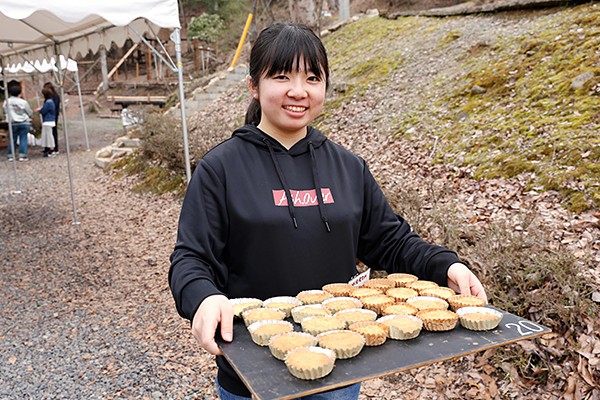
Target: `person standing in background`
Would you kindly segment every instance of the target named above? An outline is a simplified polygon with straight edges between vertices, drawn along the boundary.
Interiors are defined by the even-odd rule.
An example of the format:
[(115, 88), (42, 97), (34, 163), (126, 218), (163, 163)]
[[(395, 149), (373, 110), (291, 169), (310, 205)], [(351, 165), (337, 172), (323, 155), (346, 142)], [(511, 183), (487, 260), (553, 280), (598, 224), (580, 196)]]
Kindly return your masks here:
[[(28, 136), (33, 112), (28, 102), (20, 97), (21, 93), (21, 87), (17, 84), (8, 86), (9, 98), (4, 101), (3, 106), (3, 113), (12, 126), (14, 150), (16, 150), (18, 141), (19, 161), (28, 161)], [(13, 147), (9, 144), (7, 151), (7, 156), (9, 161), (13, 161), (14, 157), (12, 151)]]
[(35, 111), (41, 113), (42, 123), (42, 141), (41, 145), (44, 146), (44, 150), (43, 157), (55, 157), (55, 143), (52, 131), (56, 124), (55, 119), (56, 112), (55, 109), (55, 104), (53, 100), (53, 92), (49, 87), (44, 87), (42, 91), (45, 100), (43, 106)]
[(52, 98), (55, 108), (55, 116), (54, 120), (55, 124), (52, 128), (52, 134), (54, 141), (54, 155), (59, 154), (58, 135), (58, 120), (60, 112), (61, 99), (51, 82), (46, 82), (42, 88), (47, 88), (51, 90), (53, 95)]

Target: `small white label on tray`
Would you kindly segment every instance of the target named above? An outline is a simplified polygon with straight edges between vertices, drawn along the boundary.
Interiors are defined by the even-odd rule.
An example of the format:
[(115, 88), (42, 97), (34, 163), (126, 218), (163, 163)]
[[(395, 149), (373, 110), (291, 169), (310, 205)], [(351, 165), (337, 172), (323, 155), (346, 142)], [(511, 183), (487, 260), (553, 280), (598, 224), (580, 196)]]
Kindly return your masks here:
[(362, 286), (365, 282), (365, 281), (369, 280), (370, 276), (370, 268), (368, 268), (362, 273), (357, 275), (351, 279), (348, 283), (354, 286)]

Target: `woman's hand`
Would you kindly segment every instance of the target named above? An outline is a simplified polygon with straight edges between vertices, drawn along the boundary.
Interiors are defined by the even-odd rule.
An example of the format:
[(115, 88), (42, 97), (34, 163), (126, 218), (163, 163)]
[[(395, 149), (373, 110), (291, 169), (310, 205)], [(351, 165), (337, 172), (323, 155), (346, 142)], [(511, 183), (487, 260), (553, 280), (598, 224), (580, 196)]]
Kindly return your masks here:
[(468, 294), (476, 296), (486, 301), (487, 304), (487, 297), (484, 288), (479, 280), (467, 266), (461, 263), (453, 263), (448, 270), (448, 286), (457, 292), (463, 294)]
[(201, 346), (211, 354), (216, 355), (221, 355), (222, 353), (215, 340), (215, 334), (218, 326), (220, 323), (220, 332), (221, 336), (225, 341), (230, 342), (233, 338), (233, 311), (230, 303), (227, 297), (222, 295), (212, 295), (203, 300), (195, 314), (192, 323), (192, 333)]

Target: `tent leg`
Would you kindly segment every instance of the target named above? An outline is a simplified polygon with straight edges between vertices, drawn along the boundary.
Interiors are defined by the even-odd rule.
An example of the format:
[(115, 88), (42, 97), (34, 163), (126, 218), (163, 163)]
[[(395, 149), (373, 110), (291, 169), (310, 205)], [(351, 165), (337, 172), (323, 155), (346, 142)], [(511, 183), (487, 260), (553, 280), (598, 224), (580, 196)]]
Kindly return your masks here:
[[(12, 123), (10, 119), (10, 113), (7, 112), (5, 117), (7, 120), (8, 124), (9, 140), (9, 144), (13, 158), (13, 167), (15, 183), (15, 190), (10, 193), (15, 194), (22, 194), (19, 184), (16, 165), (17, 161), (17, 156), (15, 152), (16, 150), (14, 145)], [(2, 67), (2, 73), (4, 86), (5, 100), (8, 104), (9, 95), (7, 85), (6, 76), (4, 73), (4, 67), (0, 62), (0, 67)]]
[(58, 48), (55, 44), (55, 53), (57, 61), (58, 69), (58, 82), (60, 90), (60, 95), (63, 100), (61, 103), (61, 108), (63, 131), (64, 136), (67, 159), (67, 164), (70, 187), (71, 199), (73, 211), (73, 224), (78, 226), (77, 212), (75, 200), (73, 178), (71, 166), (70, 151), (70, 147), (68, 137), (68, 130), (66, 122), (66, 117), (65, 96), (61, 66), (59, 53)]
[(79, 77), (78, 70), (76, 70), (75, 73), (75, 77), (78, 94), (83, 125), (85, 139), (86, 145), (86, 150), (90, 152), (90, 147), (89, 143), (88, 134), (85, 116), (84, 107), (83, 103)]
[(191, 172), (189, 152), (187, 125), (185, 107), (185, 98), (183, 84), (183, 68), (181, 52), (181, 43), (180, 28), (176, 28), (170, 38), (175, 42), (176, 58), (176, 63), (178, 75), (178, 81), (179, 95), (181, 118), (183, 137), (183, 141), (185, 161), (185, 165), (187, 182), (189, 183), (191, 176)]

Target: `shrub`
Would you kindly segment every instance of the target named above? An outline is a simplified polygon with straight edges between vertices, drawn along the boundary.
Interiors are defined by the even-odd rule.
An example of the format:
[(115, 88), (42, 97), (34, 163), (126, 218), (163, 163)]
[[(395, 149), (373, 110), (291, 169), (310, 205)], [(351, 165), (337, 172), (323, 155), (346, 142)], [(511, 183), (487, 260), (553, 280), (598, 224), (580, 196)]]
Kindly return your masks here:
[(223, 20), (218, 15), (203, 13), (198, 17), (192, 17), (187, 27), (188, 36), (199, 39), (208, 43), (214, 42), (220, 38), (224, 28)]

